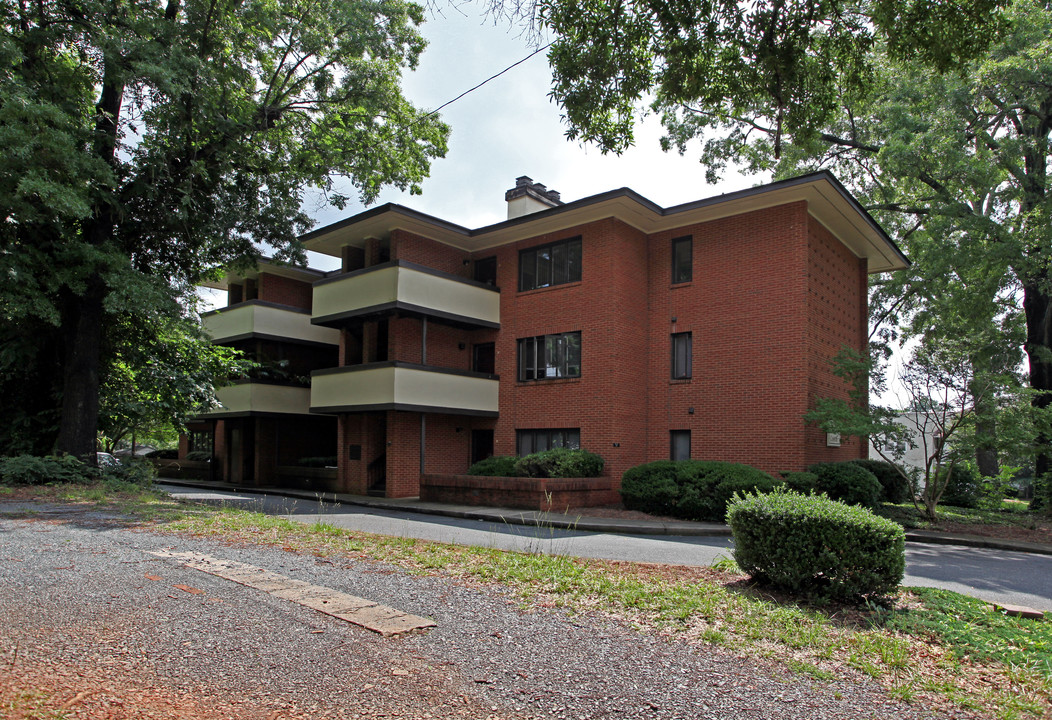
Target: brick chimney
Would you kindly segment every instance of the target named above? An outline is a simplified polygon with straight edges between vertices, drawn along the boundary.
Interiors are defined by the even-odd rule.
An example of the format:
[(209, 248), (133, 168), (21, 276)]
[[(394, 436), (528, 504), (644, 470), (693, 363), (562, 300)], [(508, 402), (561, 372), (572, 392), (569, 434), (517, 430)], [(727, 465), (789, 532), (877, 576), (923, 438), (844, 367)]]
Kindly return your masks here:
[(508, 205), (508, 220), (522, 216), (565, 204), (560, 200), (560, 192), (549, 190), (542, 183), (534, 183), (530, 177), (526, 176), (516, 178), (515, 187), (506, 191), (505, 198)]

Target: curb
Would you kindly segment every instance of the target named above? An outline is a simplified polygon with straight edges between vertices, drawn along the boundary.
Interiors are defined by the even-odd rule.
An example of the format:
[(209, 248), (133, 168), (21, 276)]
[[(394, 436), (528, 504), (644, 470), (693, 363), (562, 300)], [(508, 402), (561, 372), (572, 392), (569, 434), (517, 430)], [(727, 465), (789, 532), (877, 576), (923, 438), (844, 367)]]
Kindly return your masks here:
[[(210, 490), (223, 490), (258, 495), (272, 495), (298, 499), (323, 501), (391, 511), (397, 511), (523, 526), (542, 526), (556, 529), (630, 535), (705, 537), (731, 536), (730, 528), (725, 524), (682, 521), (673, 522), (621, 520), (576, 516), (503, 508), (472, 508), (411, 500), (391, 500), (328, 492), (313, 492), (282, 488), (264, 488), (237, 486), (223, 483), (208, 483), (190, 480), (158, 478), (159, 483)], [(939, 545), (953, 545), (1052, 556), (1052, 545), (922, 530), (905, 530), (906, 542)]]

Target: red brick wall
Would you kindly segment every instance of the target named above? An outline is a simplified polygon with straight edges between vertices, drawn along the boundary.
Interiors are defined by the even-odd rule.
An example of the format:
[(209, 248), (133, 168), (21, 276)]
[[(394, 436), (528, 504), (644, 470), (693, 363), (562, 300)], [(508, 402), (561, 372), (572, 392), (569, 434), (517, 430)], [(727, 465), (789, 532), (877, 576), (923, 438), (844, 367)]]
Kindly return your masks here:
[(470, 259), (470, 254), (439, 242), (402, 230), (396, 229), (391, 232), (391, 259), (413, 262), (437, 270), (466, 278), (471, 278), (471, 266), (463, 261)]
[(259, 290), (258, 299), (261, 300), (306, 310), (311, 310), (312, 304), (312, 284), (267, 273), (260, 273), (258, 284)]
[[(670, 430), (690, 430), (692, 458), (746, 463), (770, 472), (800, 468), (803, 462), (803, 413), (806, 406), (806, 373), (804, 341), (807, 305), (806, 204), (795, 203), (681, 228), (651, 238), (649, 362), (648, 379), (651, 390), (648, 460), (669, 458)], [(693, 236), (693, 275), (690, 283), (671, 285), (671, 238)], [(692, 379), (671, 380), (671, 333), (692, 332)]]
[[(867, 276), (866, 260), (858, 258), (815, 219), (809, 217), (808, 236), (808, 320), (807, 335), (809, 408), (813, 408), (816, 397), (848, 398), (849, 385), (832, 373), (831, 360), (845, 345), (865, 353), (868, 339)], [(827, 447), (825, 433), (815, 426), (808, 426), (805, 433), (806, 463), (845, 460), (866, 457), (867, 447), (856, 437), (842, 437), (840, 448)]]

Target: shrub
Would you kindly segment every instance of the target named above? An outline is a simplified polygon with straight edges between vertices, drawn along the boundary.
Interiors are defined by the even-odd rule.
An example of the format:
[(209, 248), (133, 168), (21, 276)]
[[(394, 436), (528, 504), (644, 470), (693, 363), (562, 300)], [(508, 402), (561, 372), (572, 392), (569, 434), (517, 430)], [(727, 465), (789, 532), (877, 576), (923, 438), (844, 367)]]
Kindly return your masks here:
[[(980, 477), (974, 469), (966, 465), (954, 464), (950, 472), (949, 478), (940, 500), (941, 504), (967, 508), (977, 508), (982, 495)], [(940, 483), (946, 476), (947, 468), (941, 468), (938, 478)]]
[(874, 475), (882, 487), (882, 501), (897, 504), (904, 503), (910, 500), (912, 494), (909, 481), (900, 472), (897, 465), (888, 461), (872, 459), (857, 459), (849, 462), (867, 470)]
[(811, 494), (817, 491), (817, 487), (819, 478), (816, 474), (809, 472), (788, 472), (784, 471), (780, 473), (784, 481), (785, 487), (802, 494)]
[(98, 478), (98, 471), (71, 456), (44, 456), (21, 455), (19, 456), (0, 458), (0, 483), (8, 485), (39, 485), (53, 482), (68, 483), (88, 482)]
[(178, 449), (160, 449), (148, 452), (145, 456), (151, 459), (178, 459)]
[(893, 522), (876, 516), (867, 510), (827, 499), (783, 490), (767, 494), (738, 495), (729, 505), (728, 518), (735, 544), (734, 559), (747, 574), (792, 593), (820, 598), (850, 601), (892, 593), (902, 580), (905, 566), (903, 529)]
[(629, 469), (623, 474), (620, 491), (624, 505), (628, 509), (652, 514), (667, 515), (672, 514), (679, 495), (679, 487), (675, 479), (677, 462), (665, 460), (643, 464)]
[(199, 450), (197, 451), (192, 451), (187, 453), (184, 459), (191, 461), (210, 461), (212, 458), (212, 453), (208, 451)]
[(101, 474), (102, 480), (108, 484), (116, 484), (125, 483), (141, 487), (150, 487), (157, 478), (157, 469), (148, 459), (131, 457), (122, 460), (118, 464), (102, 469)]
[(530, 454), (517, 459), (515, 465), (515, 473), (522, 477), (549, 478), (599, 477), (602, 473), (604, 462), (603, 457), (582, 449), (554, 448), (549, 450)]
[(336, 466), (337, 464), (337, 456), (320, 456), (318, 457), (304, 457), (297, 460), (296, 465), (301, 467), (320, 468)]
[(491, 456), (475, 463), (469, 467), (467, 474), (471, 475), (505, 477), (511, 477), (515, 476), (515, 464), (518, 459), (518, 456)]
[(773, 490), (779, 482), (767, 474), (750, 466), (727, 462), (686, 460), (682, 461), (659, 461), (638, 466), (627, 471), (622, 478), (621, 495), (626, 508), (696, 520), (723, 521), (728, 503), (735, 493), (748, 491), (767, 492)]
[(818, 463), (808, 467), (807, 471), (816, 475), (818, 479), (815, 488), (817, 492), (826, 494), (830, 499), (853, 505), (857, 505), (868, 508), (875, 508), (879, 502), (882, 490), (881, 485), (874, 475), (865, 469), (848, 461), (833, 463)]

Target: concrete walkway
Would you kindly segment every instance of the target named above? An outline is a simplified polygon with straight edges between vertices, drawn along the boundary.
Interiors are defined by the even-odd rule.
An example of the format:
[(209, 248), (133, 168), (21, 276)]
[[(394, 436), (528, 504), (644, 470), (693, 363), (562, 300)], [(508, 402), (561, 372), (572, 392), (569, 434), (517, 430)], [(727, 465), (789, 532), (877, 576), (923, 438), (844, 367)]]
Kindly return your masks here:
[[(667, 521), (588, 517), (579, 515), (505, 508), (495, 508), (427, 502), (414, 498), (404, 499), (382, 498), (341, 493), (307, 491), (276, 487), (258, 488), (222, 483), (159, 478), (159, 482), (169, 485), (285, 497), (393, 511), (419, 513), (435, 516), (527, 526), (538, 526), (563, 530), (630, 535), (697, 537), (731, 536), (731, 532), (727, 524), (686, 521)], [(939, 545), (952, 545), (1010, 551), (1052, 556), (1052, 544), (1025, 542), (978, 536), (921, 530), (906, 530), (906, 538), (909, 542)]]

